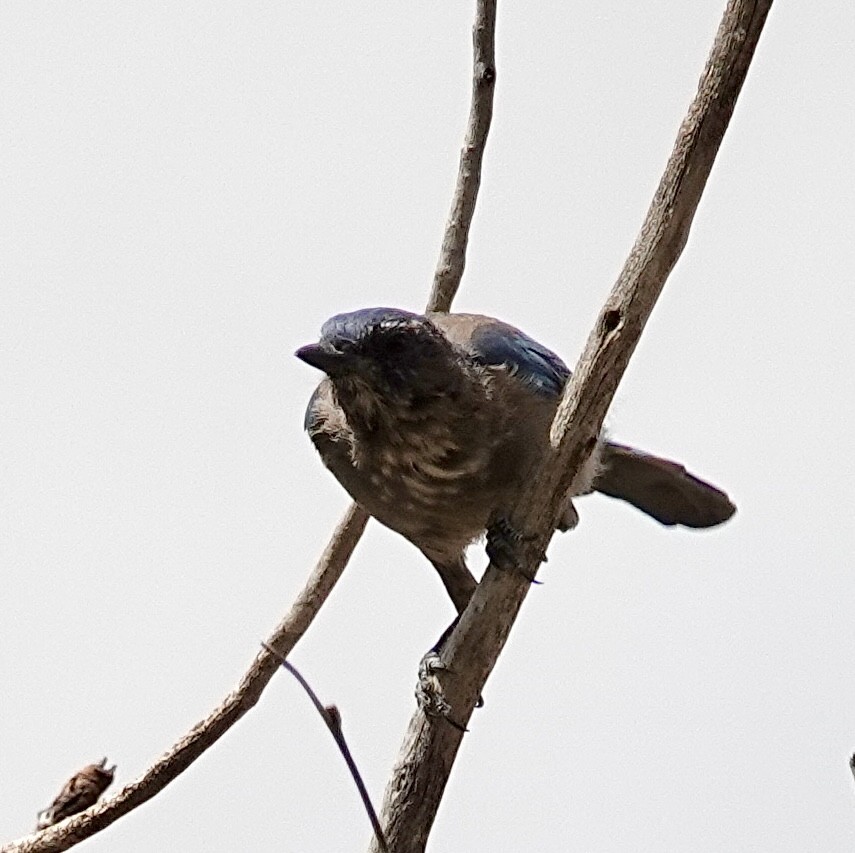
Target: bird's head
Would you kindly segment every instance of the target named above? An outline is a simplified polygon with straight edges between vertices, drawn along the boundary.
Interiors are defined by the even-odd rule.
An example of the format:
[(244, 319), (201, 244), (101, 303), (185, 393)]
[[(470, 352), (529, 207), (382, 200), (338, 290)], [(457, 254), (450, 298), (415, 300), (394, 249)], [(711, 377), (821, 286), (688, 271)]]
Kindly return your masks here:
[(325, 372), (330, 378), (340, 404), (350, 416), (356, 408), (373, 408), (398, 404), (408, 406), (452, 392), (459, 372), (460, 356), (455, 347), (427, 317), (398, 309), (386, 308), (370, 308), (334, 316), (324, 323), (319, 342), (302, 347), (295, 354), (304, 362)]

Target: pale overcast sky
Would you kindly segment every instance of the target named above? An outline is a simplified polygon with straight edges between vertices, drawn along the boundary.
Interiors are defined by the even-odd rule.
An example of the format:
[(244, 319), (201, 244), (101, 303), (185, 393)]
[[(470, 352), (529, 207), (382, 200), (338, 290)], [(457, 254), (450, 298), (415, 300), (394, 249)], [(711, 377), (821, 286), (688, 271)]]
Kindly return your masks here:
[[(425, 304), (451, 193), (469, 100), (471, 3), (28, 3), (0, 5), (0, 596), (0, 842), (27, 832), (71, 771), (106, 754), (118, 767), (115, 789), (131, 780), (233, 688), (268, 632), (286, 611), (349, 501), (302, 433), (303, 409), (318, 376), (292, 356), (333, 312), (383, 303), (417, 310)], [(740, 511), (729, 525), (703, 533), (665, 529), (626, 506), (597, 495), (581, 501), (579, 530), (557, 538), (475, 715), (438, 816), (430, 847), (436, 853), (519, 851), (851, 851), (855, 845), (855, 787), (846, 762), (855, 745), (855, 467), (853, 360), (855, 237), (853, 100), (855, 19), (851, 0), (779, 4), (773, 9), (688, 242), (619, 390), (608, 424), (616, 438), (677, 459), (730, 491)], [(573, 362), (631, 246), (708, 53), (725, 0), (503, 3), (499, 8), (496, 111), (464, 282), (455, 306), (511, 320)], [(371, 831), (327, 731), (293, 680), (282, 673), (243, 722), (153, 801), (84, 844), (88, 851), (362, 851)], [(291, 657), (325, 700), (339, 705), (350, 742), (378, 805), (411, 712), (417, 660), (450, 620), (452, 609), (426, 560), (405, 541), (373, 523), (331, 600)]]

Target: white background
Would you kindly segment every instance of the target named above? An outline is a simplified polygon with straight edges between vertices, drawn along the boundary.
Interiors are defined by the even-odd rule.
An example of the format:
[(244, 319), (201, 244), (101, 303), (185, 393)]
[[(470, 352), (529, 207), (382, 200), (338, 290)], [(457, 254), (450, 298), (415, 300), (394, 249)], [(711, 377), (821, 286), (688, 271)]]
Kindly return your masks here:
[[(106, 755), (119, 765), (115, 789), (132, 779), (229, 692), (297, 592), (348, 501), (301, 432), (304, 405), (319, 376), (292, 356), (332, 313), (381, 303), (418, 310), (425, 304), (452, 190), (469, 101), (471, 3), (27, 3), (0, 6), (0, 840), (26, 833), (72, 770)], [(855, 745), (855, 576), (853, 572), (853, 210), (853, 18), (850, 0), (779, 4), (773, 10), (685, 250), (644, 335), (608, 420), (614, 437), (678, 459), (728, 490), (740, 507), (734, 522), (708, 533), (669, 530), (599, 495), (580, 501), (581, 527), (557, 539), (475, 716), (440, 810), (430, 847), (434, 851), (851, 851), (855, 842), (855, 787), (846, 762)], [(500, 3), (496, 109), (465, 278), (456, 306), (508, 319), (574, 361), (637, 232), (710, 47), (724, 0), (613, 2)], [(327, 732), (292, 678), (282, 673), (248, 717), (156, 799), (85, 844), (91, 851), (360, 851), (369, 839), (368, 822)], [(417, 661), (452, 617), (451, 607), (427, 562), (405, 541), (373, 523), (333, 596), (292, 657), (326, 702), (335, 702), (377, 804), (411, 712)]]

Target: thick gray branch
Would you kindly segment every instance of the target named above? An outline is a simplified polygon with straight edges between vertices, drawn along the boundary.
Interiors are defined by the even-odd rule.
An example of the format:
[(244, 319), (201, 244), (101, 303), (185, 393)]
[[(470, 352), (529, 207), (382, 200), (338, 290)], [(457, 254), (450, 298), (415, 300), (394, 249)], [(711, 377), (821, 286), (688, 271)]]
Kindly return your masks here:
[[(724, 14), (696, 96), (681, 127), (673, 151), (638, 238), (620, 276), (599, 317), (564, 396), (552, 428), (552, 448), (533, 473), (531, 485), (521, 497), (511, 519), (514, 528), (532, 536), (523, 559), (533, 574), (554, 531), (559, 505), (573, 477), (592, 447), (617, 387), (665, 281), (683, 249), (699, 200), (735, 105), (771, 4), (771, 0), (730, 0)], [(412, 718), (393, 777), (387, 789), (381, 817), (390, 847), (397, 853), (416, 853), (423, 850), (463, 734), (443, 719), (430, 719), (418, 710)], [(491, 565), (442, 653), (449, 670), (441, 677), (456, 720), (467, 722), (531, 585), (520, 573), (502, 572)]]

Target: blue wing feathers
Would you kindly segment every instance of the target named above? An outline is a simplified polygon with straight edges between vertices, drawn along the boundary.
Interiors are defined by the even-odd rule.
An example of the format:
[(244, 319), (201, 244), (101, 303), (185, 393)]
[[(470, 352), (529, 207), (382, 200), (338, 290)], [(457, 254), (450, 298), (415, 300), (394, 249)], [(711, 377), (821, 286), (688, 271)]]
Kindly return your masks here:
[(481, 364), (492, 366), (504, 366), (521, 381), (537, 392), (550, 396), (559, 396), (571, 372), (565, 363), (553, 352), (514, 327), (496, 321), (481, 326), (473, 332), (470, 345), (473, 358)]

